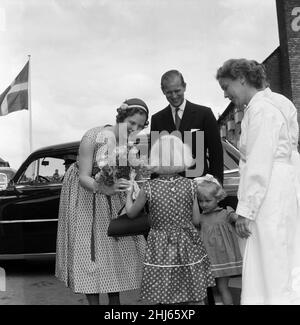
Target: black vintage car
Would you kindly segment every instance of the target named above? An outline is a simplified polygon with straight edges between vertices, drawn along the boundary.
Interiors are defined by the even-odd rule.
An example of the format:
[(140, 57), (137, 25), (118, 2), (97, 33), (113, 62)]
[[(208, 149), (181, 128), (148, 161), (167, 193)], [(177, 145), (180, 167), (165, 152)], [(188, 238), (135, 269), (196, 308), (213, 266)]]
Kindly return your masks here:
[[(9, 259), (28, 258), (36, 256), (49, 255), (55, 254), (60, 191), (67, 162), (75, 161), (79, 146), (79, 142), (73, 142), (46, 147), (38, 150), (31, 154), (19, 168), (5, 190), (0, 191), (0, 259)], [(238, 175), (237, 170), (239, 158), (239, 151), (228, 142), (223, 141), (224, 157), (224, 186), (229, 195), (225, 200), (223, 204), (235, 207), (236, 203), (236, 193), (238, 181)]]

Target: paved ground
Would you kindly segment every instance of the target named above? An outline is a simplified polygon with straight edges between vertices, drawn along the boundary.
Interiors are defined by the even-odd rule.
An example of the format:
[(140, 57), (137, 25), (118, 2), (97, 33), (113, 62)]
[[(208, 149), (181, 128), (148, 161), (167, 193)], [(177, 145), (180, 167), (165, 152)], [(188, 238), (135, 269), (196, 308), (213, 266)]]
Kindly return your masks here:
[[(17, 261), (0, 261), (0, 267), (4, 268), (6, 272), (6, 292), (0, 292), (0, 305), (88, 305), (85, 296), (80, 294), (75, 294), (61, 282), (55, 278), (54, 274), (55, 260), (45, 260)], [(139, 290), (134, 290), (121, 293), (121, 304), (134, 305), (141, 305), (146, 303), (139, 300)], [(240, 292), (240, 278), (232, 278), (230, 284), (234, 297), (235, 303), (238, 304)], [(102, 294), (100, 298), (102, 304), (106, 305), (108, 303), (106, 295)], [(216, 303), (219, 304), (219, 299), (216, 295)]]

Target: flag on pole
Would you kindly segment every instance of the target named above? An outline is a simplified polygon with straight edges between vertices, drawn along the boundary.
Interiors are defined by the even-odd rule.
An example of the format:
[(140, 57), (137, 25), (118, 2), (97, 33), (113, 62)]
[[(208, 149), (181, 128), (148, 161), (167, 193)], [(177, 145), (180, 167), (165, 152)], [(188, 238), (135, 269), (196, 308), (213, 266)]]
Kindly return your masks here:
[(24, 67), (12, 83), (0, 96), (0, 116), (6, 115), (19, 110), (28, 109), (28, 87), (29, 65), (29, 60)]

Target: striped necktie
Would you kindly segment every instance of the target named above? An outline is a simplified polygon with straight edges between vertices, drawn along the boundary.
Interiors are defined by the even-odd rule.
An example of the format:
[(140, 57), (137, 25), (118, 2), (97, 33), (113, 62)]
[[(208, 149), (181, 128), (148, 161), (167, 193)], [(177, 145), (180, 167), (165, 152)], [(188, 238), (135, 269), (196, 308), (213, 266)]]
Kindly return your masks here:
[(175, 125), (177, 130), (179, 130), (181, 120), (179, 116), (178, 112), (180, 108), (178, 107), (176, 107), (175, 110)]

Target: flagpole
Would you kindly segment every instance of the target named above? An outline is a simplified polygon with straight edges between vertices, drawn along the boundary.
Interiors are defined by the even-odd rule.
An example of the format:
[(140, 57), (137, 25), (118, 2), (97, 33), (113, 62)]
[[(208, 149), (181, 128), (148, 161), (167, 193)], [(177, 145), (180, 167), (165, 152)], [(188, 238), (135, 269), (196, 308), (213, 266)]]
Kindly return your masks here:
[(32, 152), (32, 116), (31, 99), (31, 68), (30, 61), (31, 55), (28, 55), (28, 60), (29, 64), (28, 71), (28, 101), (29, 119), (29, 148), (31, 154)]

